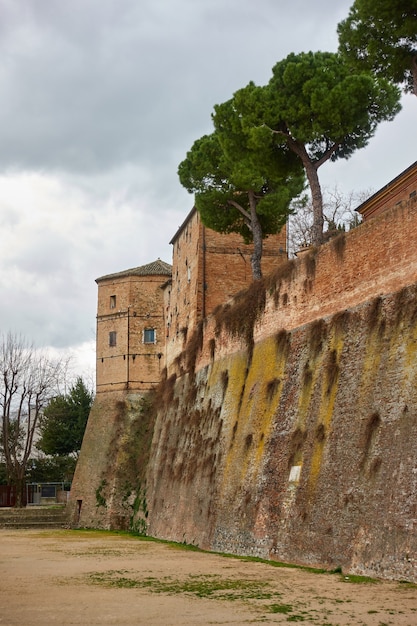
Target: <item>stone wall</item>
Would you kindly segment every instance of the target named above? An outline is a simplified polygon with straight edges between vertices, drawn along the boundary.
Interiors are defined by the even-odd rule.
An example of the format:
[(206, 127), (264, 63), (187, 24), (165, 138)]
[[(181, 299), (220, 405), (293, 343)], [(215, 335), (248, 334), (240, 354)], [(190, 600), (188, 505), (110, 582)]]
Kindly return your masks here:
[(149, 518), (148, 532), (153, 536), (199, 545), (205, 549), (250, 555), (360, 574), (417, 581), (417, 459), (417, 290), (414, 286), (288, 331), (281, 331), (255, 344), (250, 361), (246, 350), (233, 353), (200, 370), (197, 375), (185, 374), (174, 384), (172, 379), (166, 380), (166, 403), (157, 418), (147, 482)]
[(181, 359), (170, 367), (166, 378), (146, 401), (127, 396), (102, 398), (93, 406), (71, 494), (72, 507), (82, 499), (80, 525), (112, 527), (141, 523), (152, 536), (196, 544), (207, 549), (245, 554), (375, 576), (417, 581), (417, 307), (416, 200), (411, 200), (302, 258), (288, 263), (225, 305), (189, 336)]
[(112, 391), (97, 393), (89, 418), (71, 489), (68, 507), (70, 519), (73, 526), (112, 529), (121, 529), (142, 530), (146, 516), (145, 479), (149, 458), (155, 416), (148, 411), (148, 403), (144, 394)]

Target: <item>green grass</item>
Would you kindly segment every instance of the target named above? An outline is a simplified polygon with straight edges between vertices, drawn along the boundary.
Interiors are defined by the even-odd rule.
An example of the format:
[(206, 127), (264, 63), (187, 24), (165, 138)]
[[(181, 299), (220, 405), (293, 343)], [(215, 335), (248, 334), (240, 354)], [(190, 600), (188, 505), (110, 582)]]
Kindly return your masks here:
[(378, 580), (370, 577), (357, 575), (343, 575), (345, 576), (341, 576), (341, 580), (346, 583), (365, 584), (375, 584), (381, 581)]
[[(229, 558), (249, 562), (261, 563), (268, 566), (278, 568), (287, 568), (296, 569), (315, 574), (339, 574), (342, 581), (359, 584), (373, 584), (381, 581), (367, 576), (351, 575), (343, 575), (341, 566), (331, 570), (323, 568), (320, 568), (271, 560), (253, 556), (244, 556), (227, 553), (204, 550), (195, 545), (184, 542), (180, 543), (168, 540), (160, 539), (148, 536), (138, 535), (129, 531), (86, 529), (77, 529), (65, 532), (80, 533), (87, 533), (99, 535), (105, 534), (109, 535), (123, 536), (129, 538), (136, 538), (140, 541), (158, 543), (163, 544), (173, 549), (191, 551), (204, 553), (219, 556), (223, 558)], [(404, 584), (407, 581), (399, 581)], [(411, 586), (414, 583), (407, 583)]]
[(183, 579), (174, 579), (170, 577), (159, 578), (149, 577), (141, 579), (128, 576), (128, 571), (115, 571), (97, 572), (89, 575), (90, 582), (94, 584), (119, 588), (142, 588), (147, 589), (153, 593), (165, 593), (170, 595), (181, 594), (188, 594), (200, 598), (215, 598), (219, 600), (260, 600), (271, 599), (272, 593), (268, 590), (269, 584), (248, 579), (233, 579), (223, 578), (212, 575), (202, 575), (190, 576)]
[(286, 614), (290, 613), (294, 610), (293, 609), (292, 605), (284, 604), (273, 604), (268, 607), (271, 613), (277, 613)]

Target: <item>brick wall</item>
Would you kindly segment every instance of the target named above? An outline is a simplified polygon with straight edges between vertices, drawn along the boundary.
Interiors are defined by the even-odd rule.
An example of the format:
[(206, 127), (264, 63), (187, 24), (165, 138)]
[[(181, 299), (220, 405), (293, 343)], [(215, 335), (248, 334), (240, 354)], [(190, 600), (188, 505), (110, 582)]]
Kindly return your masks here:
[[(165, 309), (167, 313), (167, 329), (166, 364), (171, 364), (181, 352), (185, 345), (185, 339), (190, 337), (198, 322), (212, 313), (214, 309), (251, 284), (253, 280), (250, 259), (253, 249), (252, 245), (245, 245), (240, 235), (234, 233), (226, 234), (218, 233), (202, 225), (198, 212), (193, 210), (172, 240), (173, 248), (173, 261), (172, 284), (165, 291)], [(287, 259), (286, 250), (286, 227), (280, 233), (267, 237), (264, 241), (262, 268), (263, 274), (268, 274)]]
[[(417, 258), (415, 244), (417, 233), (417, 197), (386, 211), (349, 232), (310, 252), (280, 267), (265, 280), (267, 294), (265, 310), (254, 330), (255, 343), (283, 329), (290, 330), (313, 321), (357, 305), (381, 294), (392, 293), (407, 285), (417, 283)], [(216, 319), (208, 319), (204, 335), (203, 352), (197, 366), (202, 367), (210, 363), (213, 355), (212, 345), (214, 340), (216, 346), (215, 358), (220, 357), (242, 348), (244, 341), (239, 335), (232, 336), (225, 331), (219, 338), (216, 328)], [(175, 371), (174, 364), (170, 363), (169, 371)]]
[[(97, 338), (97, 346), (96, 350), (97, 362), (96, 375), (98, 392), (110, 390), (133, 389), (144, 390), (149, 389), (159, 381), (164, 359), (165, 326), (162, 285), (166, 282), (167, 277), (154, 275), (140, 276), (133, 275), (99, 281), (98, 293)], [(144, 329), (155, 329), (156, 343), (144, 343)], [(110, 332), (116, 332), (116, 344), (112, 346), (108, 343)]]
[[(241, 325), (218, 326), (218, 314), (212, 316), (203, 327), (203, 349), (194, 372), (164, 381), (156, 394), (158, 408), (146, 480), (146, 523), (151, 536), (195, 543), (203, 548), (332, 568), (339, 567), (348, 572), (416, 581), (417, 562), (415, 442), (417, 435), (417, 344), (416, 340), (417, 264), (417, 199), (411, 199), (307, 255), (282, 266), (223, 309), (229, 320), (238, 312)], [(143, 437), (141, 430), (128, 430), (135, 419), (139, 428), (145, 419), (138, 402), (125, 394), (103, 393), (97, 399), (90, 417), (71, 494), (71, 507), (82, 501), (81, 526), (123, 527), (128, 517), (123, 517), (125, 468), (143, 457), (136, 451)], [(253, 310), (259, 313), (252, 337), (246, 320), (254, 320)], [(98, 507), (103, 493), (106, 502)]]

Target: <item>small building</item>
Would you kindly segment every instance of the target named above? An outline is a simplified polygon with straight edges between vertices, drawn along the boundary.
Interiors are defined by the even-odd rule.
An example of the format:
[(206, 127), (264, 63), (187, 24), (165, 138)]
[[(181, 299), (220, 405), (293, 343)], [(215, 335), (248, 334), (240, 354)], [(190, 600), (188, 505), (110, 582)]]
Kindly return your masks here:
[(417, 160), (400, 174), (383, 187), (364, 202), (356, 209), (362, 216), (364, 221), (377, 216), (389, 209), (415, 198), (417, 194)]
[(96, 280), (98, 287), (96, 366), (96, 378), (97, 392), (119, 390), (147, 391), (160, 381), (165, 341), (165, 328), (163, 287), (171, 277), (172, 266), (158, 259), (152, 263), (101, 277)]

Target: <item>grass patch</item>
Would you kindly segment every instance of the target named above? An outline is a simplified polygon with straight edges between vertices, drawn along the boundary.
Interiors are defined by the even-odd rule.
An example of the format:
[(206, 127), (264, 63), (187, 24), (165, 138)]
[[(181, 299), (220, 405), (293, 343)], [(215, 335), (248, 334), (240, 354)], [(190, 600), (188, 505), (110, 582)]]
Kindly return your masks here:
[(287, 614), (292, 612), (294, 610), (293, 609), (292, 605), (286, 604), (273, 604), (268, 607), (270, 612), (273, 613)]
[(343, 582), (349, 583), (362, 584), (377, 584), (379, 581), (376, 579), (370, 577), (357, 575), (345, 575), (340, 577)]
[(398, 581), (398, 582), (401, 587), (405, 589), (405, 588), (409, 589), (409, 588), (413, 589), (417, 589), (417, 584), (409, 581), (403, 580)]
[(93, 584), (119, 588), (139, 588), (146, 589), (153, 593), (161, 593), (170, 595), (187, 594), (200, 598), (233, 601), (238, 600), (260, 600), (271, 599), (272, 593), (266, 589), (270, 586), (266, 583), (247, 579), (230, 579), (218, 577), (214, 575), (200, 575), (190, 576), (184, 579), (174, 579), (170, 577), (159, 578), (149, 577), (141, 579), (129, 576), (127, 571), (118, 570), (103, 572), (97, 572), (89, 575), (89, 580)]

